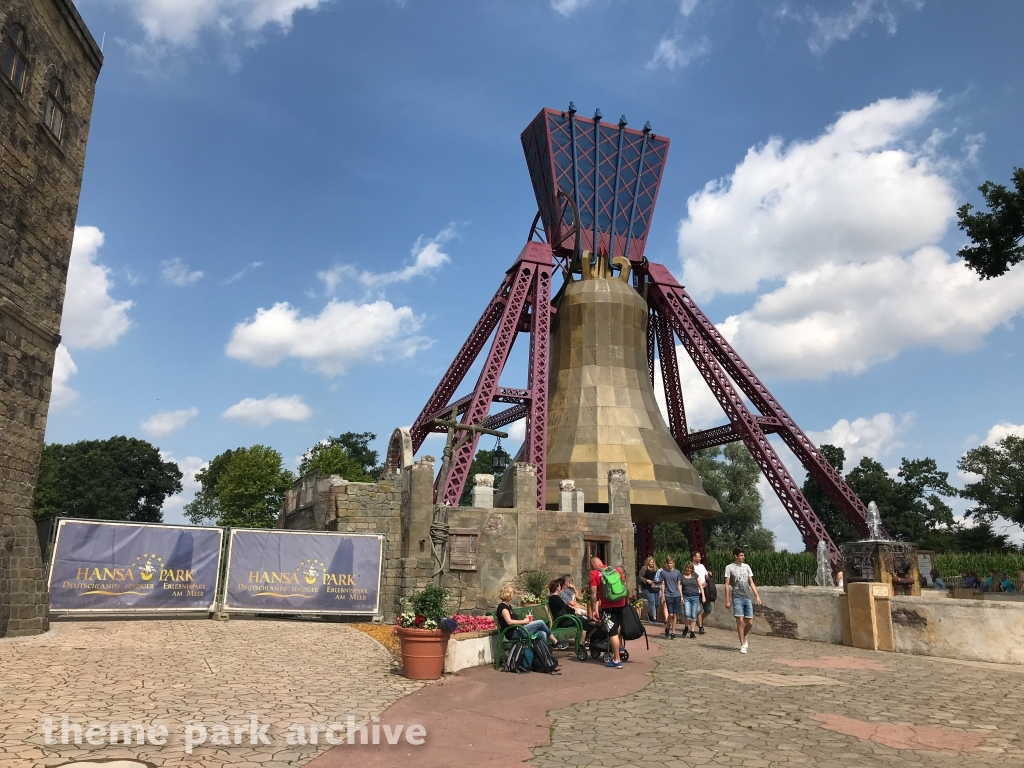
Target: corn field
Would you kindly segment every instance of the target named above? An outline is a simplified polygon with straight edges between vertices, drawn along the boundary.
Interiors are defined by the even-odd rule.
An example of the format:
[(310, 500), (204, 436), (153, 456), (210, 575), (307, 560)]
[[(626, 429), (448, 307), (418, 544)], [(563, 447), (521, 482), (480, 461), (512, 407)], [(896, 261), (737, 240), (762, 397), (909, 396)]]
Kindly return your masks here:
[[(805, 586), (814, 584), (817, 568), (816, 556), (812, 553), (770, 552), (746, 552), (746, 563), (751, 567), (756, 584), (766, 586), (783, 586), (788, 584), (791, 576), (794, 584)], [(936, 567), (943, 579), (958, 577), (962, 571), (973, 571), (984, 577), (988, 570), (1005, 573), (1013, 579), (1018, 569), (1024, 569), (1024, 555), (977, 553), (935, 554)], [(725, 566), (734, 561), (731, 552), (713, 551), (708, 553), (708, 567), (719, 584), (723, 583)], [(689, 558), (689, 552), (672, 552), (658, 551), (655, 555), (659, 567), (667, 556), (672, 555), (679, 570)]]

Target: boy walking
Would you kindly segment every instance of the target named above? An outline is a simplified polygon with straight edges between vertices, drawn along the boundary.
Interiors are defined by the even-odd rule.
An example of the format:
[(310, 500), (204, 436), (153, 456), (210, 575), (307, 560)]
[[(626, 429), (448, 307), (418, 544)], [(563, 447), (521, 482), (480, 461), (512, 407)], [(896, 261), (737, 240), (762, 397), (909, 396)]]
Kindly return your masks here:
[(740, 643), (740, 652), (744, 654), (748, 652), (747, 636), (753, 624), (753, 604), (751, 598), (751, 592), (757, 604), (761, 605), (761, 600), (753, 579), (752, 571), (749, 565), (745, 564), (745, 554), (743, 549), (737, 547), (733, 550), (734, 562), (725, 568), (726, 609), (732, 606), (737, 625), (737, 631)]
[(667, 608), (665, 638), (675, 639), (675, 630), (677, 618), (681, 611), (682, 598), (681, 585), (682, 574), (675, 567), (674, 560), (670, 557), (664, 561), (659, 577), (662, 593), (662, 599)]

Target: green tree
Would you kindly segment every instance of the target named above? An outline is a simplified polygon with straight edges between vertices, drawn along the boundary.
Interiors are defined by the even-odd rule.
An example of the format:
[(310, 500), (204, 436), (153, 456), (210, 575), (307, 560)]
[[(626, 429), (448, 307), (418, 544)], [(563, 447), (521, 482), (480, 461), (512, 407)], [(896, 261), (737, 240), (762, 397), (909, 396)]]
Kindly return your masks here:
[(119, 436), (104, 440), (81, 441), (71, 444), (49, 444), (44, 447), (34, 501), (34, 516), (39, 517), (58, 515), (78, 518), (146, 522), (162, 522), (162, 506), (166, 498), (182, 491), (182, 473), (174, 462), (163, 461), (157, 448), (143, 440)]
[(982, 193), (990, 212), (972, 213), (972, 206), (966, 203), (958, 209), (958, 227), (967, 233), (973, 244), (960, 249), (958, 255), (965, 260), (968, 267), (977, 272), (983, 280), (1003, 275), (1014, 265), (1024, 260), (1024, 182), (1024, 168), (1015, 168), (1012, 177), (1015, 190), (987, 181), (977, 189)]
[[(493, 474), (492, 469), (492, 462), (493, 452), (485, 449), (479, 449), (473, 459), (467, 479), (461, 495), (459, 505), (462, 506), (470, 506), (472, 501), (472, 490), (474, 483), (474, 479), (477, 474)], [(496, 490), (499, 485), (503, 474), (499, 473), (495, 475), (494, 484)]]
[(331, 437), (311, 447), (302, 457), (298, 470), (299, 476), (304, 476), (315, 469), (322, 475), (337, 475), (352, 482), (375, 482), (383, 469), (378, 463), (379, 453), (369, 448), (369, 443), (376, 439), (376, 434), (369, 432), (360, 433), (346, 432), (337, 437)]
[(261, 444), (246, 448), (240, 448), (224, 452), (213, 459), (208, 467), (195, 475), (202, 487), (195, 500), (185, 507), (186, 516), (194, 523), (212, 521), (221, 526), (272, 528), (276, 523), (284, 494), (294, 481), (294, 475), (284, 467), (281, 453)]
[(217, 485), (222, 473), (236, 452), (230, 449), (215, 457), (209, 464), (194, 475), (194, 479), (200, 483), (201, 487), (200, 491), (196, 493), (194, 500), (184, 506), (184, 514), (194, 525), (216, 524), (221, 515), (220, 507), (217, 492)]
[(999, 515), (1024, 527), (1024, 438), (1014, 435), (1009, 435), (992, 446), (982, 445), (967, 452), (957, 464), (960, 470), (982, 476), (979, 481), (967, 484), (960, 495), (971, 500), (976, 504), (966, 513), (982, 521), (990, 522)]
[[(706, 541), (709, 549), (720, 550), (730, 549), (735, 546), (743, 546), (753, 551), (774, 551), (774, 533), (763, 527), (761, 515), (763, 499), (757, 487), (761, 470), (743, 443), (730, 443), (723, 448), (712, 448), (697, 452), (692, 462), (702, 480), (704, 491), (718, 500), (722, 510), (721, 515), (704, 523)], [(660, 523), (655, 525), (655, 548), (659, 550), (676, 551), (688, 548), (685, 523)]]
[[(860, 535), (838, 507), (826, 494), (808, 472), (802, 488), (803, 494), (834, 542), (839, 543), (859, 539)], [(837, 471), (842, 472), (845, 461), (845, 452), (842, 448), (828, 444), (824, 444), (819, 447), (821, 453)]]
[(896, 479), (892, 478), (880, 463), (869, 457), (864, 457), (858, 465), (847, 474), (846, 479), (851, 488), (865, 504), (875, 501), (878, 506), (883, 524), (890, 536), (898, 539), (912, 541), (927, 549), (943, 540), (945, 532), (956, 527), (950, 506), (941, 498), (957, 496), (957, 490), (948, 484), (948, 473), (937, 470), (937, 463), (931, 458), (915, 460), (903, 458)]

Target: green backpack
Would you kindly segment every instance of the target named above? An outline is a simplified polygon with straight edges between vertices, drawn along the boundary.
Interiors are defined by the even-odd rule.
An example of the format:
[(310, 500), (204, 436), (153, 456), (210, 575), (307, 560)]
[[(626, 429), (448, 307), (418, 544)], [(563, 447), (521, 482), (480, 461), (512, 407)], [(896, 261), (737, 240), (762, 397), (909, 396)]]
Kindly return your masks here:
[(621, 575), (617, 569), (609, 566), (600, 571), (603, 590), (603, 599), (610, 601), (616, 601), (627, 597), (628, 590), (623, 580)]

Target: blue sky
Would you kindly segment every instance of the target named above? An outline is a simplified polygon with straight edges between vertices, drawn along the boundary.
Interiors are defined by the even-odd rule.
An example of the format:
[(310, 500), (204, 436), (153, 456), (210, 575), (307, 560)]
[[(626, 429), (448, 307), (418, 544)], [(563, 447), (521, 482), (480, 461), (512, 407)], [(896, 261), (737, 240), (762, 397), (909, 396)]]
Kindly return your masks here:
[[(78, 0), (79, 9), (106, 53), (95, 102), (47, 440), (63, 442), (125, 434), (149, 439), (186, 470), (186, 492), (164, 507), (171, 522), (194, 491), (191, 473), (224, 449), (261, 442), (279, 449), (290, 465), (314, 442), (343, 431), (374, 431), (381, 449), (394, 426), (410, 425), (524, 242), (536, 208), (518, 135), (541, 108), (568, 106), (652, 126), (673, 141), (646, 255), (670, 267), (813, 439), (843, 445), (853, 462), (868, 454), (895, 468), (901, 457), (933, 456), (958, 484), (956, 460), (967, 448), (1023, 428), (1019, 316), (1024, 307), (1024, 269), (983, 284), (958, 263), (955, 210), (986, 178), (1005, 183), (1020, 156), (1024, 103), (1018, 55), (1024, 5), (1012, 1), (975, 4), (865, 0), (832, 3), (626, 0), (479, 2), (300, 0)], [(698, 428), (725, 421), (688, 365), (682, 375), (689, 417)], [(799, 535), (769, 491), (764, 514), (780, 545), (801, 549)], [(525, 380), (521, 349), (502, 380), (513, 387)]]

